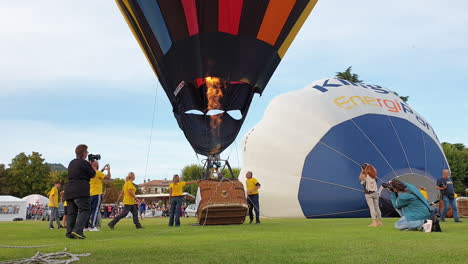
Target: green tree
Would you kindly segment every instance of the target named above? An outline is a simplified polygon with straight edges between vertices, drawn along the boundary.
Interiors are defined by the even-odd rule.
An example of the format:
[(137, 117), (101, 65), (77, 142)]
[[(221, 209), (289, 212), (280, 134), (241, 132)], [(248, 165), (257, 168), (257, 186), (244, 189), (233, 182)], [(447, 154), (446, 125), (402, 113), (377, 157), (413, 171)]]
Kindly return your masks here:
[(10, 186), (6, 183), (8, 183), (9, 175), (9, 171), (5, 166), (4, 164), (0, 164), (0, 193), (1, 195), (5, 195), (10, 194), (10, 190), (9, 192)]
[(50, 168), (44, 162), (44, 160), (38, 152), (32, 152), (32, 154), (28, 156), (24, 153), (18, 154), (12, 161), (10, 165), (9, 176), (7, 183), (10, 187), (10, 194), (16, 196), (21, 197), (35, 193), (46, 195), (49, 189), (52, 187), (49, 183), (49, 178)]
[[(194, 164), (190, 164), (192, 165), (185, 166), (182, 170), (181, 175), (183, 181), (193, 181), (200, 180), (202, 177), (204, 172), (202, 166)], [(187, 192), (195, 196), (197, 192), (198, 186), (197, 182), (196, 184), (186, 185), (184, 188), (184, 192)]]
[(450, 166), (451, 176), (454, 182), (454, 188), (455, 192), (460, 193), (464, 193), (464, 191), (468, 186), (468, 150), (462, 143), (451, 144), (443, 141), (442, 145), (445, 155)]
[[(335, 77), (345, 80), (350, 81), (354, 83), (361, 83), (364, 81), (359, 79), (359, 75), (351, 72), (352, 68), (352, 66), (350, 66), (343, 72), (336, 72), (336, 73)], [(395, 94), (396, 95), (400, 97), (400, 98), (403, 102), (407, 102), (409, 100), (409, 96), (400, 96), (398, 93), (394, 92)]]
[(113, 180), (113, 184), (118, 193), (120, 193), (122, 190), (125, 183), (125, 179), (116, 178)]
[(49, 178), (49, 185), (53, 185), (55, 181), (60, 181), (62, 184), (63, 185), (67, 183), (68, 181), (68, 171), (59, 171), (55, 170), (51, 172), (50, 171)]
[(352, 68), (352, 66), (350, 66), (343, 72), (336, 72), (336, 75), (335, 75), (337, 78), (350, 81), (354, 83), (362, 83), (363, 81), (359, 79), (359, 75), (351, 72)]
[[(103, 203), (116, 203), (119, 198), (121, 190), (123, 186), (122, 184), (120, 187), (120, 192), (118, 189), (115, 184), (115, 180), (104, 180), (103, 185)], [(122, 183), (118, 180), (122, 180), (117, 178), (117, 182), (119, 186)]]

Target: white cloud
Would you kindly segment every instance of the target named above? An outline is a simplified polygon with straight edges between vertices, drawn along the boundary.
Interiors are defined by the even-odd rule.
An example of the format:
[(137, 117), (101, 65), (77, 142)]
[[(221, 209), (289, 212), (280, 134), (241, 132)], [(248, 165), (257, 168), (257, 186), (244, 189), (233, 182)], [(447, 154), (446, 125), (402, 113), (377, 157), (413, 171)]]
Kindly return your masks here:
[(154, 79), (154, 75), (150, 67), (120, 12), (116, 4), (112, 1), (31, 1), (13, 1), (0, 4), (0, 28), (2, 28), (0, 46), (0, 72), (2, 72), (2, 81), (9, 80), (17, 81), (30, 80), (40, 81), (81, 80), (123, 80), (135, 78)]

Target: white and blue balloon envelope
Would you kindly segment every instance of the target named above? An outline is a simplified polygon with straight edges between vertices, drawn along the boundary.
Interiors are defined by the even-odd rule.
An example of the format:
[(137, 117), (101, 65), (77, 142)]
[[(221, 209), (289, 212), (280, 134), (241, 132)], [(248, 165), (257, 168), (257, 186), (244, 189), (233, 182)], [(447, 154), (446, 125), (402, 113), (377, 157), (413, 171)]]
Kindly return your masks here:
[[(363, 188), (358, 179), (361, 164), (370, 163), (378, 169), (378, 184), (397, 178), (415, 185), (425, 187), (429, 194), (429, 201), (437, 200), (436, 180), (441, 176), (442, 169), (448, 169), (448, 164), (438, 139), (433, 129), (423, 117), (391, 91), (378, 85), (356, 84), (341, 79), (323, 79), (313, 83), (301, 90), (287, 93), (273, 99), (260, 123), (246, 135), (244, 142), (244, 163), (240, 179), (244, 180), (245, 171), (251, 171), (262, 185), (260, 196), (261, 214), (268, 217), (344, 218), (349, 217), (369, 217), (369, 210), (364, 198)], [(380, 188), (381, 205), (384, 216), (393, 213), (387, 190)]]

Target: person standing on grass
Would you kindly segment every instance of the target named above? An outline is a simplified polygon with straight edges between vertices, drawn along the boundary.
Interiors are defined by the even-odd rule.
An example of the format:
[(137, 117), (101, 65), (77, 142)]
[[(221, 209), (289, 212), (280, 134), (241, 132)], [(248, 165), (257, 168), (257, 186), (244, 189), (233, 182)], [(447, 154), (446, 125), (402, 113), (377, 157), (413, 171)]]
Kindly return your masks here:
[[(90, 231), (101, 231), (96, 227), (100, 213), (100, 209), (102, 201), (103, 187), (103, 183), (104, 179), (110, 179), (111, 175), (109, 163), (104, 167), (102, 171), (99, 170), (99, 165), (96, 160), (93, 165), (93, 169), (96, 171), (96, 175), (90, 182), (90, 202), (91, 210), (90, 219), (89, 223), (85, 227), (85, 232), (87, 228)], [(107, 171), (107, 175), (102, 172), (105, 170)]]
[(138, 218), (138, 211), (137, 206), (135, 203), (135, 196), (136, 188), (133, 182), (135, 179), (135, 175), (133, 172), (129, 172), (122, 190), (124, 198), (123, 199), (124, 207), (121, 213), (115, 217), (112, 221), (107, 224), (112, 229), (114, 229), (114, 226), (123, 218), (127, 216), (129, 212), (131, 212), (135, 226), (138, 229), (142, 228)]
[(361, 171), (359, 179), (364, 187), (365, 197), (367, 203), (371, 214), (372, 223), (367, 226), (374, 227), (383, 225), (381, 216), (381, 212), (379, 206), (379, 199), (378, 188), (376, 180), (377, 171), (375, 167), (365, 162), (361, 167)]
[(146, 204), (144, 199), (142, 199), (141, 203), (139, 205), (139, 209), (141, 220), (143, 220), (145, 216), (146, 210)]
[(68, 182), (65, 187), (65, 197), (68, 206), (67, 211), (67, 230), (66, 237), (69, 238), (85, 239), (83, 233), (83, 229), (87, 221), (89, 221), (89, 206), (90, 188), (89, 181), (94, 177), (96, 173), (92, 166), (92, 162), (85, 160), (88, 154), (88, 147), (83, 144), (77, 146), (75, 150), (76, 158), (69, 163), (68, 170)]
[(55, 220), (57, 224), (57, 228), (63, 228), (63, 227), (60, 222), (59, 213), (58, 215), (59, 198), (59, 194), (58, 189), (61, 185), (61, 181), (56, 181), (55, 180), (54, 185), (51, 189), (48, 194), (49, 198), (49, 204), (48, 204), (50, 212), (49, 219), (49, 229), (54, 229), (53, 222)]
[(250, 170), (246, 174), (246, 178), (247, 198), (249, 210), (249, 219), (250, 219), (249, 223), (250, 225), (253, 221), (254, 217), (253, 215), (253, 211), (255, 211), (256, 223), (256, 224), (260, 224), (260, 220), (259, 199), (259, 190), (261, 186), (257, 179), (253, 178), (253, 174)]
[(442, 177), (437, 180), (436, 188), (440, 191), (441, 196), (444, 203), (444, 208), (442, 212), (440, 221), (445, 222), (445, 218), (449, 207), (452, 207), (453, 217), (455, 222), (459, 223), (463, 222), (458, 218), (458, 210), (456, 201), (455, 196), (453, 182), (449, 174), (449, 170), (445, 169), (442, 172)]
[(172, 182), (169, 187), (169, 198), (171, 202), (170, 217), (168, 226), (172, 227), (173, 226), (175, 221), (175, 226), (180, 226), (180, 221), (181, 209), (183, 198), (183, 188), (184, 186), (196, 183), (198, 181), (191, 181), (187, 182), (183, 181), (179, 181), (180, 179), (179, 175), (175, 174), (173, 178)]

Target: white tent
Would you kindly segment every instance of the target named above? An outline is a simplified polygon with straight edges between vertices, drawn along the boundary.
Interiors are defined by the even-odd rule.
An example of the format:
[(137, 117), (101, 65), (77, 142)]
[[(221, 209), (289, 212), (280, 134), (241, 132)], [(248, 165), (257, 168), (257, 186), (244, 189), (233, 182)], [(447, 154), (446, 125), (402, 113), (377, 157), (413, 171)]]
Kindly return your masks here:
[(7, 195), (0, 195), (0, 221), (11, 221), (16, 218), (22, 218), (23, 220), (26, 219), (27, 202), (24, 200), (13, 196)]
[(21, 198), (27, 202), (27, 204), (32, 204), (34, 205), (39, 204), (46, 205), (49, 203), (49, 199), (46, 197), (42, 195), (38, 194), (32, 194)]

